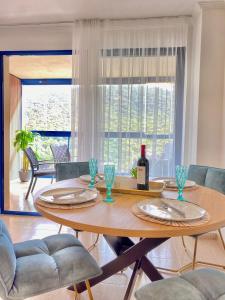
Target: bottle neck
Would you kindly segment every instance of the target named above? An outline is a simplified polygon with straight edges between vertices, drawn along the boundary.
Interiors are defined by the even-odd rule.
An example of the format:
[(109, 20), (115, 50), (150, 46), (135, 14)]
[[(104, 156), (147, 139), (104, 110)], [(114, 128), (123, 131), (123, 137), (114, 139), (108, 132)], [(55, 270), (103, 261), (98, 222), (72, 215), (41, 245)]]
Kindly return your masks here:
[(146, 149), (145, 145), (141, 145), (141, 157), (144, 158), (145, 158), (146, 154)]

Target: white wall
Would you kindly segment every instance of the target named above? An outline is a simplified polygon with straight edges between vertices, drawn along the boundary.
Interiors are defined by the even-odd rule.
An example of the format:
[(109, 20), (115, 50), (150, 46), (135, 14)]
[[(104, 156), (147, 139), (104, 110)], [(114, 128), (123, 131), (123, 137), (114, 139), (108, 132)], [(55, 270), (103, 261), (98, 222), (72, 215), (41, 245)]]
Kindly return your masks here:
[(189, 164), (196, 164), (197, 147), (198, 125), (198, 115), (199, 93), (200, 67), (201, 45), (202, 21), (202, 12), (199, 6), (196, 6), (192, 20), (192, 26), (189, 30), (187, 58), (187, 74), (186, 72), (187, 80), (186, 93), (185, 118), (184, 140), (183, 155), (183, 163), (188, 165)]
[(57, 24), (55, 25), (46, 25), (24, 26), (6, 26), (0, 27), (0, 51), (7, 50), (67, 50), (72, 49), (72, 24)]
[(224, 161), (222, 161), (223, 153), (223, 138), (224, 140), (223, 127), (224, 89), (224, 76), (225, 54), (225, 5), (215, 5), (217, 6), (211, 5), (203, 5), (202, 8), (201, 44), (200, 65), (199, 90), (198, 124), (197, 149), (197, 163), (200, 164), (221, 167), (225, 167)]

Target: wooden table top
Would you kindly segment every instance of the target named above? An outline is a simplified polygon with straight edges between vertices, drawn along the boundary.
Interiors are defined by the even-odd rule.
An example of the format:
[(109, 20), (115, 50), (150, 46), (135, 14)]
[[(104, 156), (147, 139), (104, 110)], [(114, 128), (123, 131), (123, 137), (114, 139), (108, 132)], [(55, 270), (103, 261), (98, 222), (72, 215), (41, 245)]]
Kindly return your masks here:
[[(190, 235), (199, 234), (215, 230), (225, 226), (225, 195), (211, 189), (204, 187), (199, 187), (195, 189), (184, 191), (185, 199), (197, 204), (206, 210), (210, 216), (210, 220), (204, 224), (191, 227), (179, 227), (163, 225), (142, 220), (133, 214), (131, 208), (134, 204), (146, 198), (146, 196), (123, 194), (113, 194), (114, 203), (108, 204), (102, 201), (94, 206), (79, 209), (63, 210), (46, 208), (39, 205), (35, 204), (37, 210), (45, 217), (55, 222), (75, 229), (102, 234), (116, 236), (135, 237), (162, 238), (185, 235)], [(33, 200), (36, 201), (42, 192), (56, 188), (65, 187), (87, 187), (78, 179), (71, 179), (58, 182), (48, 186), (36, 193)], [(162, 196), (165, 198), (171, 198), (176, 199), (178, 193), (174, 191), (164, 191)]]

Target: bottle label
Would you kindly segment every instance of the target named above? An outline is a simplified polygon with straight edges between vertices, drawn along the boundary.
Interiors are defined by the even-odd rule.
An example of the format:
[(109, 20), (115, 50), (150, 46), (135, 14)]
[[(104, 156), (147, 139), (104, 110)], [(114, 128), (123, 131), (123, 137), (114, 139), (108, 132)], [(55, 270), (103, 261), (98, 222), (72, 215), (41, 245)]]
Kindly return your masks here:
[(145, 177), (146, 167), (144, 166), (137, 166), (137, 184), (143, 184), (144, 186), (145, 182)]

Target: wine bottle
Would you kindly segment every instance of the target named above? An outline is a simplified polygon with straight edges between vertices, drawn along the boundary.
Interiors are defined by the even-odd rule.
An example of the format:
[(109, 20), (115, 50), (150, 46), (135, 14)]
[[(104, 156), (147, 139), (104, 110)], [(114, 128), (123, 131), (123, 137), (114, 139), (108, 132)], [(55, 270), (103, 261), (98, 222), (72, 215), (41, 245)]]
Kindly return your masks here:
[(148, 190), (149, 188), (149, 162), (147, 158), (146, 157), (146, 145), (141, 145), (141, 156), (138, 161), (137, 164), (137, 189), (142, 190)]

